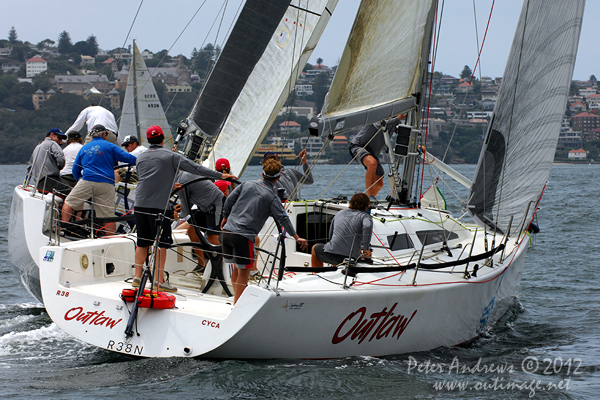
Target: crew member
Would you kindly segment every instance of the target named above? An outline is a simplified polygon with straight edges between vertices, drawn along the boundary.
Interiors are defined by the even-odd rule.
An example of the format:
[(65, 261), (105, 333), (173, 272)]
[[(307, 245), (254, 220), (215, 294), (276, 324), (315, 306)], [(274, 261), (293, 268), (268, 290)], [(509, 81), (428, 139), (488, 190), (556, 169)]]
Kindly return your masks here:
[(73, 131), (68, 134), (67, 145), (63, 151), (65, 158), (65, 165), (60, 172), (61, 178), (66, 182), (74, 187), (77, 182), (73, 176), (72, 169), (75, 159), (80, 149), (83, 147), (81, 135), (77, 132)]
[[(276, 184), (278, 188), (282, 188), (285, 189), (284, 194), (284, 199), (291, 201), (296, 201), (299, 199), (300, 185), (306, 184), (309, 185), (314, 183), (312, 173), (307, 162), (307, 151), (304, 149), (299, 153), (304, 173), (292, 168), (289, 169), (282, 166), (280, 177)], [(265, 153), (265, 158), (269, 156), (269, 153)], [(274, 153), (270, 154), (274, 156)]]
[(71, 131), (80, 132), (85, 124), (87, 127), (88, 134), (85, 139), (86, 144), (90, 142), (93, 137), (89, 134), (92, 128), (98, 125), (105, 126), (107, 139), (110, 143), (117, 144), (117, 136), (118, 128), (113, 114), (108, 110), (100, 106), (90, 106), (82, 110), (74, 123), (67, 131), (67, 136)]
[(234, 293), (234, 304), (239, 299), (245, 289), (255, 258), (254, 253), (255, 239), (268, 217), (272, 216), (300, 245), (303, 250), (307, 245), (307, 241), (297, 235), (291, 222), (276, 193), (276, 182), (279, 178), (281, 169), (281, 161), (275, 157), (271, 157), (263, 161), (263, 179), (256, 181), (248, 181), (241, 184), (230, 194), (225, 203), (221, 225), (224, 261), (236, 264), (231, 277)]
[[(93, 196), (94, 201), (93, 205), (97, 216), (101, 218), (107, 218), (114, 217), (115, 196), (113, 167), (116, 161), (135, 164), (137, 158), (123, 151), (119, 146), (106, 141), (107, 129), (101, 125), (96, 125), (90, 130), (90, 135), (93, 139), (79, 150), (73, 165), (72, 172), (77, 183), (63, 204), (61, 221), (66, 224), (76, 210), (81, 210), (86, 200)], [(107, 235), (114, 234), (116, 225), (114, 221), (105, 226), (104, 230)]]
[(346, 258), (351, 257), (357, 259), (362, 255), (370, 259), (371, 253), (369, 248), (373, 226), (372, 218), (366, 212), (370, 206), (370, 201), (366, 194), (362, 193), (357, 193), (350, 199), (349, 209), (339, 211), (334, 217), (331, 223), (330, 232), (330, 240), (325, 244), (320, 243), (313, 246), (311, 253), (311, 267), (322, 267), (324, 262), (334, 265), (342, 263)]
[[(187, 159), (182, 155), (164, 148), (164, 134), (160, 126), (150, 126), (147, 131), (147, 139), (151, 146), (139, 156), (136, 165), (138, 177), (138, 183), (135, 194), (134, 212), (138, 235), (135, 257), (135, 273), (132, 286), (139, 287), (143, 266), (147, 257), (148, 249), (154, 242), (157, 233), (156, 220), (158, 214), (164, 214), (168, 204), (170, 194), (175, 182), (175, 177), (179, 169), (198, 175), (214, 179), (220, 179), (237, 178), (235, 176), (210, 170)], [(171, 221), (165, 218), (161, 228), (161, 234), (158, 245), (158, 272), (154, 283), (163, 291), (174, 292), (178, 289), (165, 280), (163, 274), (166, 257), (166, 249), (172, 243), (171, 230)]]
[[(365, 167), (366, 171), (365, 179), (366, 193), (371, 201), (376, 201), (376, 196), (383, 187), (383, 179), (384, 171), (379, 159), (379, 155), (385, 144), (385, 140), (383, 132), (385, 126), (380, 122), (363, 127), (359, 132), (352, 140), (349, 149), (351, 156), (361, 163)], [(397, 125), (404, 116), (403, 115), (387, 121), (386, 125)]]
[(55, 188), (59, 194), (66, 197), (73, 188), (65, 182), (61, 180), (60, 171), (65, 165), (65, 157), (63, 151), (60, 146), (62, 144), (62, 140), (68, 138), (59, 128), (52, 128), (46, 135), (45, 140), (38, 144), (32, 153), (28, 164), (27, 173), (29, 183), (37, 183), (36, 189), (51, 193)]

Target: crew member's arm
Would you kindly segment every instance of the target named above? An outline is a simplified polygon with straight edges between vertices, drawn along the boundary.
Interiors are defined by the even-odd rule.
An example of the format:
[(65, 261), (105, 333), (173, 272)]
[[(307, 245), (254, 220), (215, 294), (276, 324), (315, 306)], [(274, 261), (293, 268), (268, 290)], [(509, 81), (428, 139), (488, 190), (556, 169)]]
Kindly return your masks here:
[(82, 129), (86, 122), (87, 118), (87, 108), (83, 110), (82, 110), (73, 124), (65, 133), (66, 135), (70, 132), (78, 132)]
[(305, 184), (310, 184), (314, 183), (314, 180), (308, 164), (307, 161), (307, 153), (305, 149), (303, 149), (299, 154), (300, 158), (301, 158), (304, 174), (300, 181), (300, 183)]
[(307, 240), (299, 237), (296, 232), (283, 206), (277, 197), (274, 197), (270, 204), (270, 208), (271, 214), (275, 220), (279, 222), (286, 230), (289, 235), (293, 237), (300, 246), (302, 250), (306, 249), (307, 245)]

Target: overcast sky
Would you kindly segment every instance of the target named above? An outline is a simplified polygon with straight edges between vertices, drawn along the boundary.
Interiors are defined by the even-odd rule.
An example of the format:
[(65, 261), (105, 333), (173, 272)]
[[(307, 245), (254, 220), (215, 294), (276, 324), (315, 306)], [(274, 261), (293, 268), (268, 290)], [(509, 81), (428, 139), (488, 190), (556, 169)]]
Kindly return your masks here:
[[(206, 43), (221, 43), (230, 23), (242, 0), (229, 0), (228, 8), (219, 37), (215, 40), (216, 28), (208, 33), (223, 0), (144, 0), (138, 16), (128, 38), (128, 32), (132, 25), (141, 1), (106, 0), (91, 2), (68, 0), (27, 0), (9, 1), (5, 0), (0, 15), (0, 37), (7, 38), (9, 30), (14, 26), (19, 40), (37, 43), (45, 39), (57, 40), (60, 33), (65, 30), (69, 33), (73, 43), (86, 39), (92, 34), (96, 36), (100, 48), (108, 50), (129, 44), (135, 38), (140, 49), (148, 49), (154, 52), (169, 48), (171, 55), (183, 54), (189, 57), (193, 48), (200, 48)], [(445, 2), (436, 70), (458, 77), (465, 64), (474, 67), (477, 55), (477, 31), (481, 42), (493, 0), (449, 0)], [(497, 0), (495, 5), (481, 60), (481, 75), (494, 77), (502, 75), (522, 4), (522, 0)], [(331, 66), (338, 64), (360, 0), (340, 0), (323, 37), (310, 60), (313, 64), (317, 57), (323, 58), (325, 64)], [(594, 21), (600, 13), (600, 0), (587, 0), (586, 8), (577, 61), (573, 79), (587, 80), (592, 73), (600, 78), (600, 55), (597, 30), (594, 30)], [(475, 3), (478, 28), (476, 31), (473, 3)]]

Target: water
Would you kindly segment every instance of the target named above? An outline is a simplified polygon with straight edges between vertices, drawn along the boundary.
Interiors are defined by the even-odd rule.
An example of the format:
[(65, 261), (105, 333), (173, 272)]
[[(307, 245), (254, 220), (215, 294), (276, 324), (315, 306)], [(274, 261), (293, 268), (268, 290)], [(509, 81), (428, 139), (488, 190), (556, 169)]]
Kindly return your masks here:
[[(486, 335), (468, 346), (384, 358), (356, 357), (336, 360), (316, 361), (279, 360), (271, 361), (223, 361), (192, 359), (138, 359), (101, 350), (70, 338), (53, 324), (41, 304), (36, 303), (23, 288), (8, 262), (7, 235), (8, 216), (13, 187), (21, 181), (25, 170), (24, 166), (0, 166), (1, 195), (0, 268), (0, 397), (21, 398), (40, 397), (56, 399), (87, 398), (150, 398), (255, 399), (485, 399), (493, 398), (596, 399), (600, 390), (600, 322), (598, 269), (599, 239), (599, 165), (555, 165), (543, 200), (538, 222), (542, 229), (527, 256), (520, 296), (503, 319)], [(324, 196), (351, 195), (363, 187), (364, 169), (353, 164)], [(306, 198), (317, 198), (344, 166), (322, 166), (315, 169), (315, 184), (304, 188), (301, 195)], [(250, 167), (243, 179), (259, 177), (259, 167)], [(473, 176), (474, 166), (458, 166), (466, 176)], [(454, 197), (448, 189), (442, 189), (449, 203)], [(464, 190), (454, 185), (453, 189), (463, 196)], [(529, 368), (536, 370), (532, 375), (522, 371)], [(468, 385), (463, 389), (451, 386), (456, 384)]]

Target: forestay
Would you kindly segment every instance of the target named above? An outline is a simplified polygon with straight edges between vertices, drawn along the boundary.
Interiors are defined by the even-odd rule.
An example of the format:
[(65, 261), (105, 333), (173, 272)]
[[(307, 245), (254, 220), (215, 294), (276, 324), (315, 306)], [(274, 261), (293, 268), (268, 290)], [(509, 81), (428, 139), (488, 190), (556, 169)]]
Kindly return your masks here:
[(119, 127), (118, 143), (122, 143), (126, 135), (134, 135), (140, 139), (140, 143), (146, 144), (146, 131), (148, 127), (155, 125), (160, 126), (163, 130), (166, 139), (171, 139), (171, 131), (161, 104), (154, 87), (151, 76), (134, 40), (133, 45), (133, 59), (130, 68)]
[(362, 2), (322, 111), (321, 118), (320, 134), (336, 131), (351, 129), (356, 126), (362, 126), (406, 111), (416, 106), (416, 100), (410, 95), (420, 91), (421, 78), (426, 72), (435, 1), (430, 0), (410, 1), (384, 0), (373, 0)]
[[(265, 1), (247, 1), (194, 109), (195, 121), (204, 132), (210, 135), (220, 132), (205, 164), (211, 168), (219, 157), (229, 158), (233, 174), (240, 176), (248, 163), (256, 147), (263, 139), (289, 94), (294, 89), (295, 83), (318, 41), (335, 7), (337, 0), (294, 0), (290, 3), (279, 0)], [(260, 58), (254, 58), (258, 41), (266, 43), (259, 53)], [(251, 48), (253, 54), (247, 54)]]
[(585, 0), (562, 1), (528, 0), (524, 3), (495, 109), (478, 164), (469, 200), (470, 211), (478, 222), (503, 232), (510, 228), (511, 232), (515, 232), (531, 219), (550, 173), (571, 81), (579, 39)]

